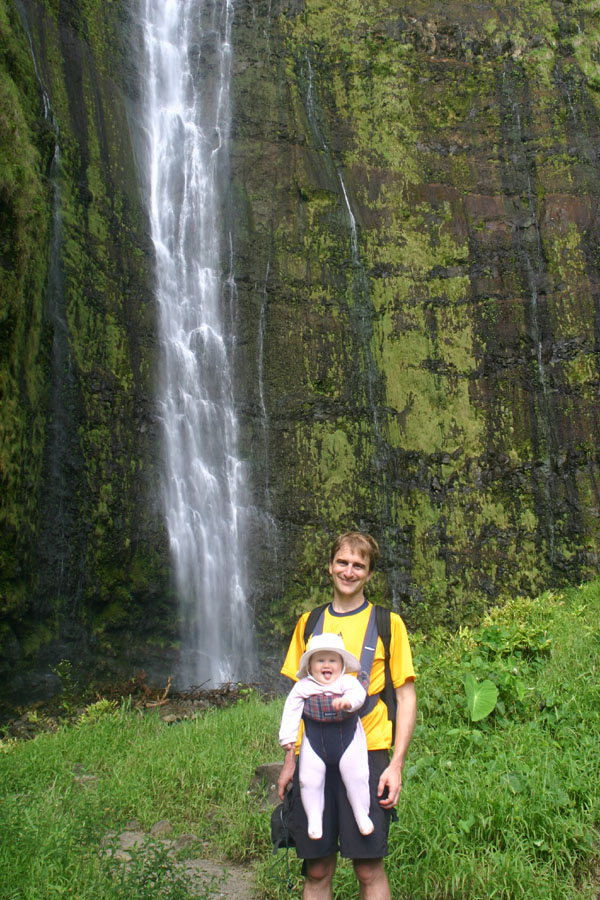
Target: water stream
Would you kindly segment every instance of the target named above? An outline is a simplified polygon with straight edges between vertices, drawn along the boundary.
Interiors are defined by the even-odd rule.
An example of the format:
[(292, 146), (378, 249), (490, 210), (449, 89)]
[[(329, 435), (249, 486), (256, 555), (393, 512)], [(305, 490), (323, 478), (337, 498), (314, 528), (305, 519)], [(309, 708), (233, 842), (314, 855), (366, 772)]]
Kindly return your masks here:
[(307, 75), (306, 80), (306, 99), (305, 104), (308, 120), (327, 167), (334, 173), (339, 186), (339, 196), (345, 212), (350, 238), (350, 259), (352, 275), (352, 305), (349, 311), (363, 358), (362, 376), (364, 400), (372, 420), (377, 449), (377, 462), (381, 462), (386, 450), (380, 422), (379, 404), (377, 398), (381, 376), (372, 352), (371, 343), (373, 332), (373, 310), (369, 294), (368, 278), (360, 255), (357, 225), (348, 194), (341, 165), (335, 160), (318, 120), (315, 98), (315, 93), (312, 64), (307, 53), (306, 58)]
[[(367, 270), (361, 256), (358, 228), (341, 164), (336, 160), (319, 121), (318, 106), (311, 60), (308, 51), (305, 57), (306, 71), (305, 107), (308, 121), (328, 174), (337, 184), (337, 191), (349, 234), (349, 259), (351, 275), (349, 317), (362, 363), (359, 367), (359, 388), (364, 406), (364, 417), (370, 419), (372, 427), (374, 447), (372, 458), (374, 500), (380, 512), (380, 521), (391, 523), (396, 519), (392, 506), (392, 493), (386, 488), (392, 451), (386, 438), (382, 417), (385, 399), (385, 391), (382, 374), (378, 367), (372, 347), (374, 328), (374, 313)], [(386, 572), (394, 609), (399, 609), (401, 595), (405, 593), (405, 577), (393, 566)], [(396, 526), (379, 525), (382, 545), (391, 548), (397, 544), (397, 538), (391, 533), (397, 531)]]
[(223, 222), (222, 198), (229, 163), (232, 0), (141, 0), (144, 41), (143, 83), (151, 229), (156, 255), (156, 286), (162, 354), (159, 410), (164, 434), (164, 466), (163, 493), (181, 620), (182, 648), (180, 682), (187, 686), (250, 678), (253, 670), (253, 645), (251, 621), (247, 601), (245, 528), (247, 513), (245, 466), (237, 454), (238, 439), (232, 380), (234, 342), (231, 323), (236, 296), (231, 245), (222, 247), (229, 234)]
[(61, 161), (61, 135), (36, 49), (26, 7), (18, 0), (14, 2), (28, 41), (35, 77), (39, 88), (45, 125), (54, 138), (54, 148), (47, 172), (51, 195), (51, 216), (49, 236), (48, 268), (45, 298), (44, 317), (52, 332), (44, 465), (44, 482), (40, 536), (38, 551), (41, 568), (44, 572), (43, 595), (52, 597), (59, 610), (68, 603), (67, 621), (72, 620), (81, 594), (80, 564), (84, 555), (83, 538), (77, 522), (77, 507), (74, 500), (80, 485), (80, 454), (77, 437), (76, 407), (77, 387), (68, 329), (64, 280), (62, 267), (63, 229), (60, 171)]
[(546, 534), (548, 558), (551, 566), (555, 563), (556, 527), (552, 486), (552, 472), (557, 443), (553, 425), (554, 421), (546, 368), (543, 356), (543, 337), (544, 329), (539, 305), (540, 287), (544, 274), (544, 257), (540, 226), (537, 210), (537, 199), (527, 155), (519, 104), (506, 63), (502, 71), (502, 89), (510, 121), (509, 142), (512, 152), (515, 182), (519, 189), (519, 194), (515, 197), (521, 216), (533, 230), (532, 239), (525, 237), (525, 230), (523, 226), (515, 228), (514, 239), (522, 261), (528, 290), (529, 334), (534, 347), (537, 388), (534, 405), (538, 436), (538, 453), (541, 459), (540, 474), (541, 489), (544, 500), (544, 526)]

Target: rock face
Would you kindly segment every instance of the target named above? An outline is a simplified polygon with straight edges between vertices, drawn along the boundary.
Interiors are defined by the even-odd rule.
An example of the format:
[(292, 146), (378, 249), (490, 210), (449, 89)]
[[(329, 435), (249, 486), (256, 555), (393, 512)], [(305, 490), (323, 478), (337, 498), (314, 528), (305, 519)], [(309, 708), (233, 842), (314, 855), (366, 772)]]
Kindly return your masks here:
[[(226, 205), (238, 286), (237, 383), (243, 454), (251, 463), (257, 520), (249, 544), (258, 624), (266, 634), (287, 634), (297, 613), (318, 601), (326, 584), (325, 561), (330, 540), (341, 528), (366, 527), (381, 542), (384, 558), (371, 595), (397, 605), (412, 625), (469, 619), (496, 597), (587, 577), (597, 571), (600, 540), (598, 481), (599, 191), (600, 13), (583, 0), (478, 4), (445, 3), (301, 0), (235, 1), (232, 176)], [(151, 660), (147, 640), (175, 638), (167, 547), (157, 487), (161, 451), (154, 411), (156, 353), (151, 251), (133, 149), (137, 102), (135, 4), (94, 0), (0, 0), (0, 38), (6, 50), (0, 68), (1, 410), (0, 655), (12, 675), (68, 656), (113, 667)]]
[(517, 10), (498, 3), (478, 4), (476, 16), (463, 3), (307, 2), (238, 3), (235, 142), (233, 187), (244, 356), (244, 382), (255, 387), (247, 396), (249, 453), (262, 459), (259, 476), (280, 537), (278, 622), (286, 624), (315, 601), (330, 536), (352, 525), (368, 528), (384, 546), (383, 572), (374, 591), (392, 597), (412, 624), (467, 619), (500, 594), (531, 591), (594, 573), (598, 564), (598, 116), (600, 76), (597, 64), (599, 13), (582, 3), (527, 3)]
[[(65, 656), (89, 664), (92, 658), (120, 656), (133, 628), (141, 639), (166, 625), (168, 592), (165, 539), (156, 488), (157, 448), (152, 377), (156, 348), (151, 276), (152, 262), (125, 105), (124, 87), (134, 80), (125, 67), (128, 23), (120, 4), (11, 1), (0, 3), (0, 38), (6, 50), (0, 84), (0, 175), (2, 252), (1, 429), (2, 527), (0, 537), (0, 655), (13, 676), (37, 659), (42, 671)], [(14, 686), (30, 692), (38, 683), (17, 678)]]

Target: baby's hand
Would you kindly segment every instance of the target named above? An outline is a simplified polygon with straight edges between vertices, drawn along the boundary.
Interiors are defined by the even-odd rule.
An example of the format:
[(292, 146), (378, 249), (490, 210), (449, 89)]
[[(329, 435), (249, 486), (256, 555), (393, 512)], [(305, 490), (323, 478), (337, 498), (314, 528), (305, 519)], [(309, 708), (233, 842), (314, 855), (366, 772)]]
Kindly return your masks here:
[(351, 702), (340, 695), (339, 697), (334, 697), (331, 702), (332, 709), (338, 711), (351, 708)]

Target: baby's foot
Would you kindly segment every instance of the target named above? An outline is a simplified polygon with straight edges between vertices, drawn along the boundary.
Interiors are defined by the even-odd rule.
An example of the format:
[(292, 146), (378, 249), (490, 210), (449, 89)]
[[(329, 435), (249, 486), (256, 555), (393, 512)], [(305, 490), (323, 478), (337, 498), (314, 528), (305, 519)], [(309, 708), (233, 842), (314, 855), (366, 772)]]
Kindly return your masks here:
[(357, 822), (360, 833), (365, 836), (370, 834), (374, 832), (374, 827), (373, 823), (369, 817), (364, 818), (366, 819), (362, 819), (358, 822)]

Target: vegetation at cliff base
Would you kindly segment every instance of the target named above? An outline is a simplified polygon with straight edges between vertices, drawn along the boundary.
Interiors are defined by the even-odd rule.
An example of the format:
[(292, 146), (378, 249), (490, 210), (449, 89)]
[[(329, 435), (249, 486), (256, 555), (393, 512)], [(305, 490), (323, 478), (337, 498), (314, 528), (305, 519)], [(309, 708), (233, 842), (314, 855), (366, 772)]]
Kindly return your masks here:
[[(406, 769), (397, 822), (391, 828), (391, 852), (387, 864), (395, 900), (522, 898), (529, 900), (592, 900), (599, 895), (597, 878), (600, 814), (600, 682), (597, 674), (600, 643), (600, 581), (533, 599), (517, 598), (492, 611), (478, 627), (412, 637), (418, 674), (419, 718)], [(185, 872), (158, 839), (126, 864), (113, 853), (115, 836), (133, 817), (146, 833), (158, 820), (169, 819), (176, 835), (194, 833), (196, 839), (181, 853), (246, 863), (255, 869), (256, 885), (252, 898), (288, 898), (285, 855), (271, 856), (268, 815), (248, 789), (256, 764), (281, 758), (276, 739), (282, 700), (266, 702), (252, 692), (231, 708), (205, 711), (198, 718), (166, 724), (155, 714), (140, 713), (127, 700), (119, 706), (105, 699), (89, 707), (76, 724), (22, 743), (5, 738), (0, 745), (0, 883), (5, 900), (53, 900), (66, 897), (101, 900), (218, 896), (216, 886), (196, 895), (186, 884)], [(356, 898), (356, 887), (350, 863), (341, 861), (336, 875), (335, 900)], [(290, 854), (292, 896), (300, 896), (300, 863)]]

